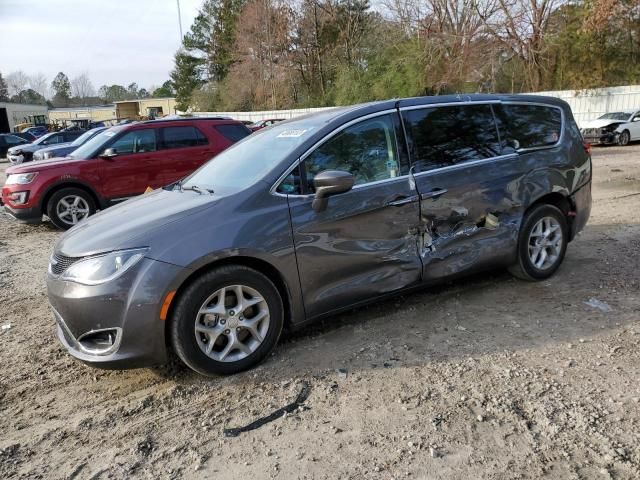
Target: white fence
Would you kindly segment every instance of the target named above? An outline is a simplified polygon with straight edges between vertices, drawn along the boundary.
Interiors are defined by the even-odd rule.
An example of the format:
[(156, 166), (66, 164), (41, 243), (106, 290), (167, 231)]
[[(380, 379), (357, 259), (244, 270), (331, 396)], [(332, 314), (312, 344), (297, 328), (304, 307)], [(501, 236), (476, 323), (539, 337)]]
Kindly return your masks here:
[(198, 116), (221, 116), (230, 117), (237, 120), (245, 120), (254, 122), (265, 119), (288, 119), (312, 113), (330, 109), (335, 107), (321, 107), (317, 108), (294, 109), (288, 110), (275, 110), (246, 112), (192, 112), (193, 115)]
[(631, 111), (640, 109), (640, 85), (628, 86), (614, 87), (583, 90), (553, 91), (535, 93), (538, 95), (545, 95), (560, 98), (568, 103), (571, 107), (578, 126), (583, 122), (596, 118), (608, 112), (621, 111)]
[[(613, 111), (624, 111), (640, 109), (640, 85), (578, 90), (538, 92), (535, 95), (546, 95), (560, 98), (568, 102), (572, 109), (575, 118), (578, 124), (596, 118), (605, 113)], [(220, 116), (226, 116), (240, 120), (256, 121), (270, 118), (287, 119), (319, 111), (326, 110), (333, 107), (247, 112), (193, 112), (194, 115), (203, 116), (215, 115)]]

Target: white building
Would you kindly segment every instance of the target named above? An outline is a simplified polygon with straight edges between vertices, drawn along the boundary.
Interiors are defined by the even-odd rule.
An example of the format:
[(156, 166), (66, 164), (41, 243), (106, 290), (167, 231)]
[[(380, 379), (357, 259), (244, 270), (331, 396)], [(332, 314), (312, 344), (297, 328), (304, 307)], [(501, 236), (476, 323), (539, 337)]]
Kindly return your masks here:
[(45, 123), (49, 123), (48, 116), (48, 109), (46, 105), (23, 104), (6, 102), (0, 102), (0, 133), (8, 133), (13, 132), (16, 125), (23, 123), (27, 123), (31, 121), (29, 117), (45, 115)]

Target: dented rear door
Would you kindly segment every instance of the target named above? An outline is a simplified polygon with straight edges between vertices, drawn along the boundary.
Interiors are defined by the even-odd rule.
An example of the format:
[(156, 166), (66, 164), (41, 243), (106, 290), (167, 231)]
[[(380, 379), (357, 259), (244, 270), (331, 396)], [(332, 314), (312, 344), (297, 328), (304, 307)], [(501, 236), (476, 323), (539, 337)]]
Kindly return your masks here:
[(423, 280), (428, 281), (446, 277), (509, 258), (515, 250), (520, 212), (517, 189), (523, 172), (518, 155), (514, 153), (505, 153), (501, 147), (492, 109), (492, 102), (479, 104), (469, 103), (463, 104), (404, 107), (401, 112), (407, 133), (413, 176), (420, 199), (419, 254), (423, 264)]

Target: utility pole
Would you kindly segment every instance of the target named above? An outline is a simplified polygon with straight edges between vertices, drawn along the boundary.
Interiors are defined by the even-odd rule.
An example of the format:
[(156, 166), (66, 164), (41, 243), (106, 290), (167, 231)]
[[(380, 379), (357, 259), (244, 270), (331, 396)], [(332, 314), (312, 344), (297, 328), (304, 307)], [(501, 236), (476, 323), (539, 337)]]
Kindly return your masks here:
[(180, 5), (180, 0), (176, 0), (177, 4), (178, 16), (179, 27), (180, 37), (180, 45), (182, 45), (183, 39), (183, 34), (181, 18)]

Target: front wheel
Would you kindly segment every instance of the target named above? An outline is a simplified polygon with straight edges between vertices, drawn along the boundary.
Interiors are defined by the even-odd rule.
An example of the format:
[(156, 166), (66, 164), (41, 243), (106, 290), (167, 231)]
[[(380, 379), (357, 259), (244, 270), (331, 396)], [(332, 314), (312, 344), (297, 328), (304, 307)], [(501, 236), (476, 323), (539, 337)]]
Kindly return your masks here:
[(55, 226), (61, 229), (66, 230), (72, 227), (83, 220), (94, 214), (96, 210), (95, 202), (90, 194), (79, 188), (70, 187), (59, 190), (52, 195), (47, 204), (47, 215)]
[(618, 144), (621, 146), (627, 146), (630, 142), (630, 134), (628, 130), (623, 130), (625, 131), (621, 132), (618, 138)]
[(550, 277), (559, 267), (565, 255), (568, 239), (568, 226), (566, 218), (562, 211), (553, 205), (542, 204), (535, 207), (525, 215), (520, 231), (517, 250), (517, 262), (508, 269), (515, 276), (521, 279), (531, 281), (543, 280)]
[(171, 320), (170, 332), (172, 345), (177, 355), (189, 367), (202, 375), (231, 374), (245, 370), (257, 364), (269, 354), (275, 346), (282, 331), (284, 320), (283, 303), (277, 288), (266, 276), (248, 267), (232, 265), (214, 269), (199, 277), (182, 292), (176, 303)]

